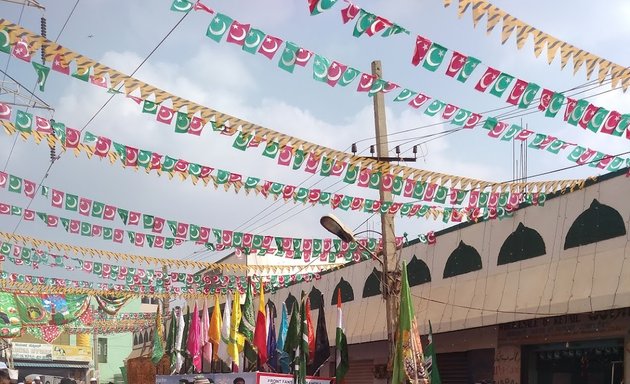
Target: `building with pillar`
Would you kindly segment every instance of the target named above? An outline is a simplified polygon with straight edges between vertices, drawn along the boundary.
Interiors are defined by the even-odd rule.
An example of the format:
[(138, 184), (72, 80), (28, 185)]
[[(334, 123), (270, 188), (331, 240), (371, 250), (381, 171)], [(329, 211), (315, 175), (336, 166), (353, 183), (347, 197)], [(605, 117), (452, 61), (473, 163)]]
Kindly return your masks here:
[[(630, 250), (628, 230), (630, 223), (630, 203), (625, 198), (630, 192), (626, 170), (587, 182), (583, 189), (548, 196), (543, 206), (522, 206), (509, 217), (476, 223), (463, 223), (438, 232), (435, 244), (409, 243), (401, 251), (400, 258), (408, 264), (408, 274), (415, 311), (424, 341), (431, 320), (442, 381), (448, 384), (490, 382), (515, 384), (610, 383), (630, 383)], [(364, 261), (340, 270), (322, 274), (319, 279), (290, 286), (268, 296), (278, 309), (284, 301), (290, 309), (303, 290), (311, 296), (314, 320), (320, 307), (325, 307), (330, 341), (334, 344), (336, 291), (340, 288), (351, 365), (346, 384), (385, 383), (387, 356), (385, 306), (381, 293), (379, 265), (371, 261)], [(334, 361), (322, 373), (334, 375)]]

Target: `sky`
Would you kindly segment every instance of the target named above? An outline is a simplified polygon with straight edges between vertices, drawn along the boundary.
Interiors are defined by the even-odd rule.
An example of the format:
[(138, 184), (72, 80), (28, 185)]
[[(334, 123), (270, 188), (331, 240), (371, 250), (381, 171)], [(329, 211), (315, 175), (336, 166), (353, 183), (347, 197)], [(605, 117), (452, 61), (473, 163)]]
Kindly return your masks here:
[[(204, 4), (235, 19), (368, 73), (372, 60), (382, 60), (383, 78), (470, 110), (485, 111), (507, 106), (504, 100), (473, 90), (481, 70), (464, 85), (444, 75), (444, 65), (435, 73), (410, 65), (417, 33), (454, 50), (479, 58), (483, 63), (553, 90), (564, 91), (585, 84), (584, 68), (574, 76), (570, 64), (561, 72), (558, 58), (551, 64), (534, 56), (531, 39), (518, 51), (514, 37), (501, 46), (499, 26), (487, 37), (484, 19), (474, 30), (470, 10), (459, 20), (455, 7), (444, 8), (439, 0), (356, 1), (357, 5), (409, 29), (412, 34), (389, 37), (352, 37), (353, 22), (343, 25), (339, 13), (345, 4), (341, 2), (325, 13), (310, 17), (306, 0), (231, 1), (205, 0)], [(133, 76), (178, 96), (280, 132), (346, 152), (356, 142), (360, 155), (369, 155), (369, 145), (374, 143), (373, 101), (365, 94), (355, 92), (356, 83), (344, 89), (313, 81), (311, 64), (290, 74), (277, 68), (278, 55), (274, 60), (244, 52), (234, 44), (214, 42), (204, 35), (212, 16), (203, 12), (191, 12)], [(166, 218), (217, 228), (287, 237), (314, 238), (330, 237), (318, 220), (329, 208), (297, 205), (213, 188), (126, 169), (111, 163), (66, 153), (51, 168), (43, 184), (110, 204)], [(32, 66), (1, 54), (0, 68), (52, 107), (54, 112), (38, 109), (35, 113), (122, 143), (251, 176), (377, 200), (377, 191), (348, 186), (335, 177), (326, 178), (278, 166), (255, 149), (244, 153), (231, 148), (233, 139), (207, 131), (200, 137), (173, 133), (173, 128), (156, 122), (152, 116), (142, 114), (140, 106), (118, 95), (97, 114), (110, 95), (93, 86), (52, 72), (43, 93), (35, 89), (36, 78)], [(170, 1), (43, 0), (48, 38), (126, 74), (132, 73), (184, 14), (170, 11)], [(396, 92), (385, 96), (390, 148), (398, 144), (407, 157), (413, 145), (419, 145), (417, 162), (406, 164), (416, 168), (493, 181), (511, 180), (513, 176), (513, 149), (511, 143), (491, 139), (479, 127), (428, 141), (422, 137), (453, 128), (406, 105), (393, 102)], [(630, 52), (622, 49), (630, 33), (630, 4), (621, 0), (599, 5), (582, 0), (567, 5), (539, 0), (516, 2), (494, 0), (494, 4), (526, 22), (562, 40), (620, 64), (630, 61)], [(169, 251), (143, 248), (66, 234), (62, 228), (48, 229), (40, 222), (20, 222), (14, 217), (0, 216), (0, 230), (61, 242), (135, 254), (215, 262), (227, 252), (203, 252), (203, 247), (185, 244)], [(611, 154), (628, 151), (628, 140), (592, 133), (536, 112), (508, 121)], [(0, 134), (0, 169), (34, 181), (43, 179), (49, 164), (49, 148)], [(41, 10), (0, 1), (1, 16), (39, 33)], [(527, 174), (532, 175), (573, 165), (565, 156), (530, 149)], [(581, 94), (597, 105), (623, 112), (630, 97), (605, 85)], [(443, 223), (421, 218), (396, 218), (396, 235), (407, 233), (409, 237), (446, 227)], [(362, 212), (333, 212), (351, 228), (380, 230), (379, 218)], [(531, 180), (579, 178), (603, 174), (598, 168), (580, 167)], [(45, 198), (36, 197), (29, 207), (70, 218), (86, 219), (55, 208)], [(27, 207), (29, 199), (0, 190), (0, 201)], [(34, 271), (16, 268), (25, 273), (52, 275), (58, 270)], [(13, 96), (3, 94), (0, 101), (15, 102)], [(125, 228), (118, 219), (114, 226)]]

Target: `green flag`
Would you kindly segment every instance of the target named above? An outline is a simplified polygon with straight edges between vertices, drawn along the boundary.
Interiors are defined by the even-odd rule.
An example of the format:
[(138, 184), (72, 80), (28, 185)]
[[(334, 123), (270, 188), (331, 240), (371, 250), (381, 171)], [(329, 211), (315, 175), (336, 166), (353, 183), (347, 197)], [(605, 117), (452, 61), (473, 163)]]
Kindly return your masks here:
[(327, 82), (328, 78), (328, 70), (330, 65), (330, 61), (326, 57), (316, 54), (313, 64), (313, 79), (317, 81), (323, 82)]
[(463, 83), (465, 83), (473, 72), (481, 62), (480, 60), (474, 57), (470, 56), (469, 55), (457, 78), (457, 80)]
[(395, 355), (393, 365), (393, 371), (392, 384), (406, 384), (408, 379), (414, 382), (418, 382), (428, 378), (424, 366), (424, 360), (421, 343), (413, 308), (408, 281), (406, 264), (403, 263), (399, 316)]
[(174, 354), (173, 352), (175, 348), (174, 344), (175, 344), (176, 322), (175, 311), (176, 310), (172, 309), (171, 314), (171, 320), (167, 336), (166, 347), (166, 353), (167, 353), (171, 354), (173, 359)]
[(540, 89), (540, 86), (534, 83), (530, 82), (527, 86), (523, 93), (523, 95), (521, 99), (519, 104), (519, 108), (527, 108), (533, 101), (537, 94)]
[(579, 122), (586, 109), (586, 107), (590, 104), (587, 100), (581, 99), (577, 101), (575, 106), (573, 110), (569, 116), (567, 120), (567, 123), (576, 126)]
[(443, 61), (446, 53), (448, 49), (436, 43), (432, 43), (427, 55), (423, 63), (423, 67), (428, 70), (434, 72), (437, 70)]
[(547, 117), (555, 117), (560, 110), (564, 103), (565, 97), (563, 94), (559, 93), (554, 93), (549, 103), (549, 105), (545, 113), (546, 118)]
[(514, 77), (506, 73), (501, 73), (491, 89), (489, 93), (497, 97), (501, 97), (505, 91), (512, 82)]
[(241, 316), (241, 321), (239, 325), (238, 331), (242, 334), (245, 339), (245, 343), (243, 351), (244, 356), (247, 361), (244, 365), (244, 370), (246, 370), (252, 366), (256, 367), (258, 354), (252, 343), (253, 342), (255, 325), (255, 311), (253, 303), (253, 296), (251, 284), (248, 284), (245, 300)]
[(376, 17), (372, 14), (362, 9), (360, 9), (355, 26), (353, 33), (353, 37), (360, 37), (366, 30), (370, 28)]
[(265, 38), (266, 34), (260, 30), (252, 27), (249, 31), (242, 47), (242, 50), (249, 53), (254, 54), (258, 51), (259, 47), (262, 43)]
[(8, 29), (4, 29), (0, 30), (0, 52), (9, 53), (11, 52), (10, 38)]
[(311, 15), (316, 15), (321, 13), (331, 8), (337, 1), (338, 0), (312, 0), (310, 1), (309, 2), (309, 6)]
[[(187, 345), (189, 326), (190, 321), (191, 317), (190, 312), (190, 307), (187, 306), (187, 313), (185, 318), (184, 319), (184, 324), (183, 335), (180, 346), (179, 345), (179, 350), (184, 357), (186, 361), (189, 357), (187, 351)], [(183, 307), (182, 310), (183, 312)]]
[(336, 83), (340, 86), (346, 86), (353, 82), (359, 75), (361, 73), (356, 69), (351, 67), (347, 67), (338, 83)]
[(220, 13), (217, 13), (210, 23), (207, 29), (206, 36), (219, 43), (226, 32), (230, 27), (233, 21), (230, 17)]
[(430, 320), (429, 322), (429, 332), (427, 350), (425, 362), (425, 366), (429, 375), (431, 384), (441, 384), (441, 380), (438, 368), (435, 347), (433, 342), (432, 327)]
[(49, 74), (50, 70), (50, 68), (38, 63), (33, 61), (32, 64), (36, 72), (37, 76), (37, 85), (39, 86), (39, 90), (43, 92), (45, 87), (45, 84)]
[(605, 120), (605, 119), (609, 112), (610, 111), (604, 108), (599, 108), (592, 118), (588, 123), (587, 128), (593, 132), (598, 132), (602, 125)]
[(161, 360), (165, 352), (164, 347), (163, 326), (160, 306), (158, 305), (156, 317), (156, 329), (154, 335), (153, 342), (152, 361), (155, 365)]
[(336, 382), (343, 383), (346, 374), (350, 367), (349, 362), (347, 339), (343, 327), (343, 316), (342, 309), (341, 290), (338, 288), (337, 295), (337, 317), (336, 340), (335, 348), (336, 350), (336, 367), (335, 372)]
[(292, 74), (296, 63), (297, 54), (299, 47), (295, 44), (291, 42), (287, 41), (279, 62), (278, 63), (278, 67)]
[[(284, 347), (284, 351), (288, 353), (289, 357), (289, 361), (294, 362), (296, 355), (296, 350), (298, 347), (300, 341), (298, 311), (297, 305), (293, 304), (291, 311), (291, 317), (290, 319), (287, 333)], [(293, 369), (294, 365), (290, 367)]]
[(172, 4), (170, 9), (171, 11), (182, 12), (186, 12), (190, 11), (193, 7), (193, 3), (188, 0), (174, 0)]

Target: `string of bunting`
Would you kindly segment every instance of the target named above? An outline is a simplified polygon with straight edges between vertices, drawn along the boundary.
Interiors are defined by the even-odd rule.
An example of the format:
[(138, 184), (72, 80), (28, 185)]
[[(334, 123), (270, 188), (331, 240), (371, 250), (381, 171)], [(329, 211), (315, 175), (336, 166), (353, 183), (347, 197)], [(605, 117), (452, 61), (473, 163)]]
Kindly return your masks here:
[[(184, 283), (189, 289), (201, 284), (205, 287), (216, 290), (225, 289), (245, 289), (248, 281), (247, 277), (243, 275), (221, 275), (211, 272), (196, 273), (192, 274), (174, 271), (166, 273), (161, 271), (147, 270), (119, 265), (88, 261), (63, 255), (57, 255), (33, 248), (25, 247), (7, 242), (0, 242), (0, 261), (9, 261), (16, 265), (27, 265), (39, 270), (40, 265), (51, 267), (62, 267), (75, 271), (82, 271), (104, 279), (123, 280), (127, 286), (137, 285), (144, 286), (154, 285), (159, 288), (168, 288), (171, 284)], [(331, 269), (330, 265), (318, 266), (317, 272), (265, 275), (261, 276), (255, 275), (257, 279), (269, 283), (274, 287), (280, 287), (297, 280), (319, 280), (319, 273)], [(64, 259), (76, 262), (76, 266), (72, 267), (64, 265)]]
[[(216, 263), (183, 259), (162, 258), (147, 256), (136, 255), (73, 245), (40, 239), (28, 236), (5, 232), (0, 232), (0, 240), (5, 242), (18, 243), (22, 245), (30, 245), (36, 248), (45, 248), (68, 254), (79, 254), (92, 257), (100, 257), (112, 260), (128, 262), (135, 264), (141, 263), (147, 265), (153, 265), (177, 269), (187, 269), (230, 272), (238, 273), (259, 274), (276, 273), (280, 271), (290, 271), (296, 267), (295, 265), (248, 265), (228, 263)], [(308, 271), (318, 271), (319, 266), (308, 265), (300, 267)]]
[[(143, 168), (147, 173), (155, 171), (158, 176), (165, 172), (171, 179), (176, 173), (183, 180), (190, 178), (194, 185), (201, 179), (207, 187), (210, 179), (217, 190), (221, 184), (226, 191), (232, 186), (236, 194), (242, 191), (247, 194), (251, 191), (266, 198), (272, 197), (276, 199), (281, 197), (286, 201), (324, 205), (334, 209), (361, 211), (368, 213), (399, 213), (403, 216), (412, 217), (437, 218), (442, 215), (447, 223), (449, 219), (442, 207), (419, 204), (376, 200), (328, 192), (317, 189), (310, 189), (254, 177), (248, 177), (226, 170), (218, 169), (215, 176), (211, 174), (214, 168), (118, 143), (106, 137), (85, 132), (81, 141), (81, 134), (59, 122), (53, 121), (18, 110), (15, 114), (15, 124), (10, 124), (7, 120), (2, 122), (6, 133), (11, 135), (17, 132), (25, 139), (32, 136), (38, 145), (45, 137), (47, 142), (58, 142), (64, 150), (72, 148), (76, 156), (83, 151), (90, 159), (95, 155), (99, 158), (109, 158), (112, 164), (119, 158), (123, 167), (135, 169)], [(379, 189), (382, 185), (387, 190), (398, 196), (412, 197), (422, 201), (458, 205), (464, 201), (468, 191), (445, 187), (429, 182), (416, 182), (412, 179), (405, 180), (399, 176), (394, 177), (366, 172), (353, 173), (347, 172), (346, 179), (355, 178), (358, 186), (374, 189)], [(138, 224), (140, 220), (139, 212), (122, 210), (87, 199), (77, 199), (66, 206), (87, 216), (92, 209), (92, 216), (112, 219), (116, 212), (120, 215), (124, 223)], [(28, 196), (35, 194), (35, 182), (15, 177), (9, 177), (9, 190), (21, 188), (20, 179)], [(153, 220), (154, 225), (161, 230), (164, 225), (164, 220), (147, 214), (143, 219)], [(10, 118), (11, 107), (0, 102), (0, 110), (8, 111), (0, 116), (0, 120), (6, 120)], [(4, 187), (7, 175), (0, 172), (0, 187)], [(333, 167), (330, 172), (337, 172)]]
[[(570, 58), (573, 62), (574, 76), (582, 66), (586, 66), (586, 78), (589, 79), (596, 65), (598, 66), (598, 77), (600, 84), (606, 76), (610, 75), (612, 89), (620, 85), (625, 92), (630, 85), (630, 69), (623, 65), (618, 64), (587, 51), (574, 46), (532, 26), (515, 17), (486, 0), (458, 0), (458, 17), (462, 17), (468, 8), (472, 8), (472, 18), (474, 28), (485, 17), (487, 21), (486, 30), (488, 34), (502, 21), (501, 43), (505, 44), (513, 34), (516, 34), (517, 49), (521, 49), (530, 36), (534, 39), (534, 56), (539, 57), (546, 45), (548, 64), (551, 64), (560, 50), (561, 69), (564, 69)], [(444, 7), (450, 6), (453, 0), (443, 0)]]
[[(0, 271), (0, 288), (27, 291), (33, 294), (76, 294), (97, 295), (105, 293), (122, 297), (144, 296), (161, 298), (170, 297), (195, 298), (205, 298), (209, 295), (218, 294), (224, 295), (235, 290), (244, 293), (248, 283), (241, 284), (241, 280), (237, 279), (224, 287), (216, 287), (206, 283), (181, 286), (168, 286), (162, 287), (138, 285), (131, 285), (108, 283), (102, 283), (29, 275), (12, 272)], [(265, 284), (265, 289), (271, 292), (296, 282), (309, 281), (320, 278), (318, 273), (303, 273), (284, 276), (274, 276), (264, 277), (270, 282)], [(339, 269), (344, 266), (333, 266), (329, 270)]]
[(281, 149), (288, 147), (297, 154), (299, 149), (305, 158), (312, 157), (319, 162), (325, 157), (327, 161), (345, 163), (349, 168), (354, 169), (359, 166), (370, 169), (372, 173), (383, 172), (392, 176), (400, 176), (418, 181), (422, 180), (465, 189), (481, 189), (490, 188), (508, 191), (552, 192), (551, 188), (562, 185), (562, 189), (581, 184), (580, 180), (557, 182), (523, 183), (497, 183), (421, 170), (399, 165), (392, 165), (372, 159), (366, 159), (304, 141), (248, 122), (199, 105), (173, 95), (123, 74), (65, 48), (6, 20), (0, 20), (0, 29), (4, 29), (10, 46), (13, 45), (12, 54), (24, 61), (30, 61), (33, 51), (43, 48), (45, 61), (51, 61), (53, 70), (70, 76), (70, 65), (74, 62), (77, 69), (73, 76), (115, 92), (136, 97), (133, 93), (139, 93), (141, 99), (146, 100), (152, 97), (158, 105), (168, 100), (173, 110), (182, 111), (184, 106), (188, 116), (199, 117), (199, 122), (205, 124), (210, 122), (217, 127), (223, 127), (223, 132), (239, 132), (259, 142), (267, 142), (266, 146)]
[[(318, 257), (323, 261), (335, 262), (337, 258), (346, 257), (345, 253), (356, 250), (358, 245), (345, 243), (338, 239), (307, 239), (267, 236), (224, 230), (213, 229), (212, 232), (219, 243), (218, 245), (197, 240), (211, 250), (223, 250), (229, 248), (238, 248), (246, 253), (255, 252), (261, 256), (271, 253), (275, 256), (302, 259), (306, 262), (310, 262), (311, 256)], [(57, 228), (61, 224), (67, 233), (84, 236), (100, 238), (104, 240), (122, 243), (126, 233), (130, 243), (141, 248), (147, 244), (151, 247), (170, 249), (175, 245), (181, 244), (187, 240), (183, 238), (175, 238), (167, 243), (162, 236), (111, 228), (83, 221), (65, 218), (43, 212), (28, 210), (16, 205), (0, 202), (0, 215), (8, 215), (21, 216), (26, 221), (34, 221), (36, 216), (49, 228)], [(382, 246), (382, 239), (358, 239), (359, 243), (371, 252), (378, 252)], [(181, 228), (186, 223), (179, 223), (176, 227), (174, 223), (172, 230), (186, 236)], [(397, 246), (402, 246), (403, 238), (397, 236), (396, 241)], [(425, 243), (429, 235), (425, 235)], [(185, 227), (186, 233), (189, 227)]]
[[(573, 125), (596, 132), (600, 131), (616, 136), (621, 136), (630, 122), (630, 114), (622, 116), (614, 111), (609, 115), (607, 110), (590, 105), (586, 100), (576, 100), (566, 96), (566, 107), (564, 120)], [(454, 125), (470, 130), (482, 122), (482, 115), (435, 98), (423, 112), (429, 116), (438, 116)], [(624, 163), (623, 159), (555, 137), (549, 136), (554, 143), (550, 152), (557, 154), (560, 149), (575, 147), (568, 157), (570, 159), (579, 158), (585, 162), (589, 160), (588, 156), (605, 160), (598, 167), (604, 169), (613, 161), (609, 171), (613, 171)], [(437, 70), (447, 49), (419, 35), (412, 64), (417, 65), (424, 59), (423, 67), (433, 71)], [(249, 36), (242, 42), (236, 38), (257, 30), (221, 14), (217, 14), (210, 25), (219, 20), (225, 25), (232, 19), (228, 33), (222, 28), (217, 29), (223, 34), (208, 36), (219, 42), (225, 33), (229, 42), (242, 45), (245, 52)], [(516, 105), (520, 108), (527, 108), (531, 105), (540, 89), (538, 85), (518, 80), (508, 100), (512, 104)], [(371, 20), (372, 26), (383, 24), (387, 19), (372, 14), (350, 3), (342, 12), (344, 23), (360, 14), (355, 31), (361, 30), (354, 36), (359, 36), (366, 30), (367, 26), (359, 27), (366, 20)], [(460, 81), (466, 81), (479, 62), (477, 59), (464, 57), (454, 52), (454, 58), (447, 71), (447, 75), (453, 77), (457, 75)], [(551, 117), (555, 117), (565, 102), (565, 96), (560, 93), (543, 90), (543, 96), (540, 100), (539, 110), (544, 111)], [(280, 151), (279, 148), (266, 146), (263, 155), (274, 158), (278, 155), (278, 164), (289, 166), (295, 154), (294, 165), (303, 163), (305, 159), (290, 148)], [(393, 101), (403, 101), (410, 100), (409, 105), (415, 108), (419, 108), (430, 100), (431, 96), (405, 88)], [(318, 79), (317, 72), (318, 60), (323, 63), (328, 79), (335, 78), (338, 68), (352, 68), (331, 60), (315, 53), (315, 61), (313, 65), (314, 79)], [(503, 94), (514, 77), (503, 73), (496, 82), (490, 93), (498, 97)], [(321, 175), (328, 176), (336, 167), (338, 175), (343, 172), (346, 165), (330, 161), (328, 168), (323, 161)], [(372, 78), (369, 74), (363, 73), (362, 78), (370, 84), (369, 96), (384, 88), (376, 82), (385, 80)], [(244, 151), (251, 146), (252, 138), (240, 133), (233, 146)], [(157, 122), (161, 120), (154, 103), (144, 101), (143, 112), (157, 114)], [(476, 88), (482, 92), (493, 84), (484, 76)], [(523, 129), (514, 123), (510, 130), (514, 135), (505, 135), (504, 140), (511, 140)], [(525, 130), (518, 138), (524, 141), (528, 136), (524, 132), (547, 138), (547, 135), (539, 134), (533, 131)], [(318, 165), (313, 158), (313, 166), (306, 165), (306, 169), (312, 169), (314, 173)], [(357, 91), (368, 89), (359, 84)], [(366, 176), (375, 175), (368, 170)], [(333, 86), (337, 83), (328, 81), (329, 85)], [(257, 37), (255, 41), (260, 44), (261, 39)], [(434, 57), (436, 51), (439, 60)], [(310, 56), (303, 60), (308, 62)], [(279, 66), (283, 68), (282, 59)], [(467, 66), (467, 59), (471, 64)], [(630, 138), (630, 131), (626, 132)]]
[[(163, 239), (160, 246), (169, 249), (175, 244), (181, 243), (188, 236), (190, 241), (207, 244), (212, 250), (224, 249), (223, 237), (224, 231), (189, 223), (183, 223), (132, 210), (125, 209), (42, 185), (41, 194), (51, 198), (51, 207), (62, 208), (70, 212), (78, 212), (83, 215), (114, 221), (117, 212), (124, 225), (138, 225), (141, 221), (145, 230), (151, 230), (155, 233), (161, 233), (166, 223), (175, 238), (166, 244)], [(508, 215), (522, 203), (537, 205), (544, 205), (545, 194), (529, 193), (520, 195), (507, 193), (494, 193), (473, 191), (468, 201), (468, 206), (464, 208), (451, 207), (442, 209), (428, 206), (406, 203), (401, 205), (400, 212), (409, 216), (413, 215), (436, 218), (436, 211), (441, 214), (443, 223), (503, 217)], [(22, 215), (25, 220), (32, 221), (36, 215), (49, 225), (55, 226), (60, 220), (67, 231), (71, 231), (87, 236), (102, 234), (104, 239), (118, 239), (120, 243), (124, 237), (123, 230), (97, 226), (96, 231), (93, 224), (62, 218), (13, 206), (0, 204), (0, 214)], [(247, 233), (232, 232), (232, 245), (261, 249), (276, 245), (284, 250), (289, 249), (312, 250), (315, 255), (320, 254), (322, 240), (314, 239), (300, 239), (255, 235)], [(27, 179), (0, 171), (0, 188), (6, 188), (9, 192), (18, 193), (24, 192), (27, 197), (31, 198), (35, 197), (35, 183)], [(144, 243), (145, 238), (151, 247), (155, 246), (156, 238), (151, 235), (128, 231), (130, 242), (140, 245)], [(218, 242), (217, 246), (207, 242), (210, 233), (215, 234)], [(462, 191), (456, 199), (463, 202), (466, 191)], [(425, 191), (424, 200), (436, 192)], [(495, 209), (497, 214), (493, 214), (483, 208)], [(420, 196), (415, 190), (410, 196)]]
[[(581, 128), (614, 136), (630, 138), (630, 113), (623, 114), (617, 111), (599, 107), (583, 99), (576, 100), (559, 92), (544, 88), (533, 82), (529, 82), (487, 65), (486, 71), (475, 85), (475, 89), (483, 93), (487, 90), (494, 96), (501, 98), (513, 83), (511, 91), (507, 92), (508, 96), (506, 102), (520, 108), (527, 108), (534, 101), (541, 90), (539, 110), (545, 113), (546, 117), (555, 118), (565, 105), (564, 121), (574, 126), (579, 124)], [(483, 65), (479, 59), (448, 48), (421, 35), (417, 35), (412, 61), (413, 66), (418, 66), (435, 73), (443, 62), (449, 62), (444, 74), (465, 84), (477, 67)], [(382, 16), (376, 15), (347, 1), (348, 5), (341, 12), (343, 24), (357, 18), (353, 34), (356, 38), (364, 35), (373, 36), (385, 28), (384, 36), (391, 36), (385, 32), (392, 28), (402, 28)], [(462, 125), (466, 128), (473, 128), (476, 114), (436, 99), (424, 113), (432, 116), (444, 110), (443, 118), (449, 120), (453, 117), (452, 124)], [(483, 0), (461, 0), (460, 5), (460, 16), (473, 1), (473, 17), (476, 22), (490, 9), (498, 9)], [(432, 98), (424, 94), (404, 88), (394, 101), (411, 100), (410, 105), (416, 107)], [(604, 59), (583, 55), (578, 57), (574, 55), (574, 74), (586, 63), (588, 79), (593, 71), (597, 62)], [(518, 25), (517, 47), (522, 48), (531, 30)], [(609, 66), (600, 66), (598, 79), (601, 84), (608, 74)], [(573, 51), (561, 52), (561, 66), (563, 69)], [(488, 19), (494, 20), (494, 24), (489, 24), (489, 33), (500, 19), (494, 12)], [(511, 28), (504, 28), (504, 43), (515, 28), (512, 24)], [(546, 40), (535, 39), (541, 49)], [(311, 14), (318, 14), (312, 10), (322, 8), (311, 7)], [(624, 92), (630, 81), (625, 81)], [(450, 62), (446, 59), (451, 51)], [(466, 3), (463, 11), (461, 3)], [(555, 49), (550, 60), (555, 56)]]

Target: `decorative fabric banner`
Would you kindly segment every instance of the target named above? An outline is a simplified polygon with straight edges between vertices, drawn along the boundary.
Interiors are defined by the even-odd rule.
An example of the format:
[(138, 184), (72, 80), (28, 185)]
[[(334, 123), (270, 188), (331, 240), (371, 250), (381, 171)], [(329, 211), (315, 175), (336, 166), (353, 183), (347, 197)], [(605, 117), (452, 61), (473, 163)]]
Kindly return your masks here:
[(109, 315), (116, 315), (121, 308), (128, 302), (129, 298), (124, 296), (106, 295), (94, 295), (96, 301), (100, 310)]
[[(444, 74), (463, 83), (467, 81), (475, 69), (481, 66), (481, 61), (475, 58), (447, 48), (421, 35), (417, 35), (412, 64), (434, 72), (444, 63), (449, 63)], [(585, 100), (578, 100), (578, 107), (574, 108), (575, 104), (567, 102), (564, 120), (575, 126), (579, 125), (584, 129), (630, 139), (630, 113), (623, 114), (598, 107)], [(475, 88), (482, 93), (488, 90), (490, 94), (500, 98), (507, 93), (506, 102), (521, 108), (528, 108), (535, 99), (541, 87), (533, 82), (517, 79), (510, 91), (506, 92), (516, 77), (488, 66)], [(535, 34), (530, 27), (526, 27), (507, 14), (498, 15), (499, 9), (482, 0), (460, 0), (459, 13), (460, 17), (469, 5), (473, 3), (473, 17), (475, 26), (482, 16), (488, 13), (488, 33), (492, 30), (498, 21), (503, 17), (504, 24), (513, 23), (503, 41), (507, 40), (515, 27), (518, 31), (517, 44), (520, 50), (530, 33), (534, 36), (535, 43), (540, 45), (540, 50), (547, 39), (541, 38), (541, 33)], [(346, 23), (358, 15), (355, 33), (359, 30), (370, 31), (386, 23), (393, 24), (383, 17), (375, 15), (349, 2), (347, 7), (341, 11), (342, 21)], [(585, 63), (589, 79), (596, 63), (603, 60), (575, 48), (565, 52), (561, 47), (562, 69), (574, 52), (578, 52), (579, 56), (573, 56), (575, 74)], [(543, 88), (538, 109), (546, 112), (553, 96), (558, 95), (550, 109), (556, 111), (544, 113), (546, 117), (554, 117), (563, 106), (564, 96), (559, 92)], [(454, 106), (449, 110), (447, 106), (442, 115), (443, 119), (451, 120), (453, 124), (470, 128), (475, 119), (470, 111)], [(411, 100), (410, 106), (417, 108), (431, 98), (423, 93), (404, 88), (394, 101)], [(434, 98), (433, 106), (440, 109), (428, 108), (424, 113), (434, 117), (446, 104)], [(624, 92), (630, 82), (630, 73), (624, 75), (625, 68), (621, 68), (616, 71), (617, 76), (627, 76), (623, 82)], [(599, 82), (603, 82), (611, 65), (605, 65), (603, 73), (600, 66)], [(550, 63), (558, 47), (567, 45), (557, 44), (550, 59)], [(450, 60), (445, 60), (448, 51), (452, 52)]]
[(17, 309), (17, 305), (14, 294), (7, 292), (0, 292), (0, 319), (2, 319), (2, 323), (0, 326), (0, 337), (5, 338), (12, 338), (21, 335), (22, 323)]
[[(426, 171), (359, 157), (302, 140), (262, 127), (175, 96), (135, 79), (67, 49), (6, 20), (0, 20), (0, 27), (6, 31), (11, 45), (23, 44), (27, 55), (31, 55), (35, 50), (43, 49), (46, 61), (52, 62), (54, 71), (68, 75), (73, 62), (77, 69), (77, 77), (115, 93), (122, 93), (134, 99), (148, 100), (151, 96), (164, 112), (161, 119), (165, 121), (172, 121), (174, 112), (186, 107), (186, 114), (191, 119), (196, 116), (201, 125), (212, 121), (214, 126), (222, 128), (224, 134), (234, 134), (238, 131), (243, 135), (254, 138), (259, 142), (266, 142), (268, 147), (301, 149), (304, 154), (319, 161), (324, 156), (337, 162), (343, 162), (350, 166), (370, 169), (374, 172), (380, 171), (411, 178), (415, 180), (432, 180), (439, 181), (441, 185), (448, 185), (465, 189), (484, 188), (488, 186), (499, 188), (524, 190), (525, 185), (506, 183), (502, 184)], [(287, 59), (292, 63), (296, 63), (298, 50), (297, 46), (294, 52), (297, 56)], [(161, 105), (168, 99), (172, 107)], [(187, 120), (182, 116), (182, 124), (186, 125)], [(545, 185), (550, 187), (558, 183)], [(134, 96), (138, 91), (141, 96)]]
[[(468, 8), (472, 8), (472, 16), (474, 28), (485, 17), (487, 21), (487, 29), (488, 34), (503, 20), (501, 41), (502, 45), (516, 32), (517, 49), (521, 49), (530, 36), (534, 39), (534, 56), (539, 57), (546, 45), (547, 51), (547, 60), (550, 65), (560, 50), (561, 69), (564, 69), (569, 60), (572, 59), (574, 76), (584, 65), (586, 69), (586, 77), (588, 81), (598, 65), (598, 79), (601, 84), (607, 76), (611, 75), (611, 85), (613, 89), (620, 85), (625, 92), (630, 85), (630, 73), (624, 65), (620, 65), (558, 39), (522, 21), (499, 8), (486, 0), (458, 0), (458, 16), (461, 18)], [(452, 0), (443, 0), (445, 8), (451, 5)]]
[[(28, 294), (15, 294), (7, 292), (0, 292), (0, 318), (3, 322), (0, 326), (0, 338), (12, 338), (20, 335), (22, 327), (35, 326), (42, 332), (42, 338), (53, 341), (58, 335), (53, 328), (74, 321), (89, 308), (89, 297), (82, 295), (67, 295), (45, 294), (34, 295)], [(10, 278), (11, 274), (2, 271), (2, 279)], [(3, 285), (8, 282), (3, 281)]]

